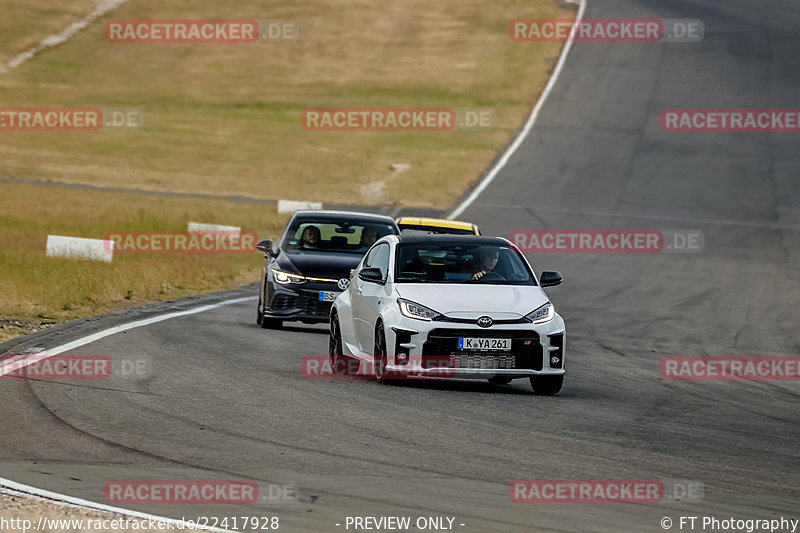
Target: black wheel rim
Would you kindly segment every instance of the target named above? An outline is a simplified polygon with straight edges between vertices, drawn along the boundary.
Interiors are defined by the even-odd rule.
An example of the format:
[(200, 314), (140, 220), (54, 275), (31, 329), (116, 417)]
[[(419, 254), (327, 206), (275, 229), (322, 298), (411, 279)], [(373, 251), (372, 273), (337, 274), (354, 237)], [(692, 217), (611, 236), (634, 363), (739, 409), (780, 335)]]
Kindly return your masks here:
[(384, 378), (386, 373), (385, 368), (386, 363), (385, 342), (382, 329), (378, 329), (376, 333), (375, 352), (375, 367), (376, 378), (380, 380)]
[(337, 356), (341, 355), (338, 350), (339, 342), (338, 321), (333, 320), (331, 324), (331, 328), (329, 342), (329, 354), (331, 361), (331, 363), (335, 363), (337, 359)]

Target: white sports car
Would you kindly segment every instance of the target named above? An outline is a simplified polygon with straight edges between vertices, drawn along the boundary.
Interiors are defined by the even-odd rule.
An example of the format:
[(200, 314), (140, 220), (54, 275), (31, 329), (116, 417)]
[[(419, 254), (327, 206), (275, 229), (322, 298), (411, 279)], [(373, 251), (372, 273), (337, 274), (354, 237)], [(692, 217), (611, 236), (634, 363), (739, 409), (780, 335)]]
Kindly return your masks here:
[(464, 235), (389, 235), (375, 243), (352, 274), (349, 287), (336, 298), (331, 309), (329, 352), (333, 368), (340, 368), (353, 358), (372, 365), (375, 376), (381, 383), (394, 378), (427, 377), (482, 378), (494, 383), (505, 384), (516, 378), (529, 377), (534, 393), (555, 394), (561, 389), (565, 370), (565, 325), (541, 287), (557, 285), (563, 280), (558, 272), (543, 272), (539, 280), (522, 254), (507, 239)]

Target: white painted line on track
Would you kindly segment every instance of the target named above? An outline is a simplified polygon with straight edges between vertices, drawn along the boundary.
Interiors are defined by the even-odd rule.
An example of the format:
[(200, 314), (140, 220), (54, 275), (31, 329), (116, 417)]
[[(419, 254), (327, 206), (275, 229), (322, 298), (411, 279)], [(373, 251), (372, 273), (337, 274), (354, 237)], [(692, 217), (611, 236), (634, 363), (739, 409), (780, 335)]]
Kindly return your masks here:
[[(31, 362), (38, 361), (85, 345), (114, 334), (174, 318), (195, 314), (233, 304), (256, 300), (258, 296), (251, 296), (228, 300), (187, 310), (164, 314), (124, 324), (103, 330), (53, 348), (36, 353), (35, 358), (31, 356)], [(0, 368), (0, 377), (12, 369), (6, 369), (7, 364), (5, 359), (3, 364)], [(11, 362), (28, 356), (22, 355), (6, 361)], [(24, 364), (20, 366), (14, 364), (14, 368), (21, 369), (28, 365)]]
[[(15, 482), (4, 478), (0, 478), (0, 493), (23, 497), (33, 497), (50, 501), (54, 503), (87, 509), (120, 514), (139, 519), (156, 521), (163, 521), (180, 529), (189, 527), (189, 523), (185, 521), (114, 507), (37, 488)], [(237, 533), (232, 531), (207, 526), (193, 525), (192, 528), (221, 533)]]
[[(85, 345), (114, 334), (174, 318), (195, 314), (233, 304), (256, 300), (256, 296), (228, 300), (187, 310), (160, 315), (109, 328), (56, 347), (36, 353), (35, 357), (23, 355), (5, 360), (0, 368), (0, 376), (17, 369), (23, 368), (29, 364)], [(22, 495), (31, 495), (85, 508), (117, 513), (137, 518), (157, 520), (164, 520), (174, 525), (187, 526), (187, 522), (114, 507), (52, 492), (12, 481), (4, 478), (0, 478), (0, 492), (11, 493), (18, 493)], [(228, 530), (209, 527), (195, 526), (196, 528), (223, 533), (236, 533)], [(29, 360), (18, 365), (13, 363), (28, 356)]]
[[(505, 166), (531, 131), (542, 108), (558, 79), (564, 66), (565, 62), (573, 43), (572, 39), (567, 39), (555, 68), (545, 88), (529, 116), (522, 130), (505, 152), (484, 178), (468, 197), (451, 212), (446, 218), (452, 220), (460, 216), (478, 197), (491, 183), (498, 174)], [(586, 0), (580, 0), (578, 12), (570, 33), (570, 38), (574, 35), (584, 15), (586, 7)]]

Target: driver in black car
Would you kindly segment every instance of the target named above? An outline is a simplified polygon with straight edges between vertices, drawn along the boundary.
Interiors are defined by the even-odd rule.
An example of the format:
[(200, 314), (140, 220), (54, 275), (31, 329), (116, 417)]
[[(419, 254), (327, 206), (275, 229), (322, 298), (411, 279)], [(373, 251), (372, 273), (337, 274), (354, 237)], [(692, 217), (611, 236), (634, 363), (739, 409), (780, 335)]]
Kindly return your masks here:
[(321, 232), (318, 226), (310, 225), (305, 227), (302, 233), (299, 245), (299, 248), (308, 249), (319, 249), (321, 238)]
[(471, 278), (473, 280), (477, 280), (489, 273), (495, 268), (498, 262), (499, 254), (499, 250), (495, 249), (480, 249), (476, 254), (476, 263), (474, 266)]
[(370, 249), (380, 236), (376, 227), (367, 226), (363, 228), (359, 244), (359, 251), (366, 251)]

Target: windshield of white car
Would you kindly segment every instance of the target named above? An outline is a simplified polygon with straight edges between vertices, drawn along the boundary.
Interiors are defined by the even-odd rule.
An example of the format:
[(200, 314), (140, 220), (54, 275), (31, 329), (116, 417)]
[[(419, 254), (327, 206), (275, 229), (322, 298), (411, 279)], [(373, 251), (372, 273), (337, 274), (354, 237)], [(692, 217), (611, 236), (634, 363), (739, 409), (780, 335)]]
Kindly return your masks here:
[(295, 221), (287, 233), (282, 248), (288, 253), (344, 253), (363, 254), (380, 238), (389, 234), (396, 234), (397, 230), (390, 224), (358, 222), (350, 223), (341, 219), (309, 218), (305, 217)]
[(444, 283), (518, 285), (537, 285), (520, 254), (508, 246), (488, 244), (462, 243), (439, 243), (425, 243), (401, 244), (397, 247), (395, 281), (401, 283)]

